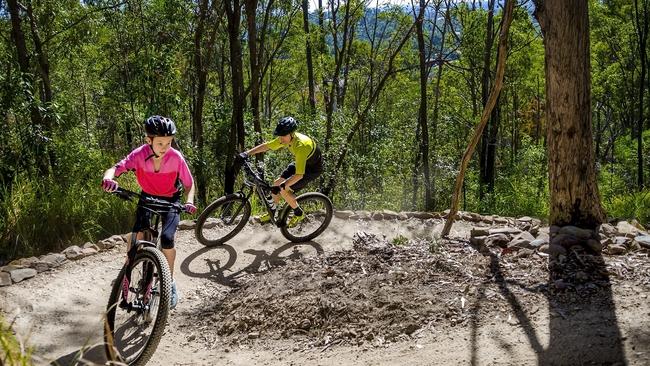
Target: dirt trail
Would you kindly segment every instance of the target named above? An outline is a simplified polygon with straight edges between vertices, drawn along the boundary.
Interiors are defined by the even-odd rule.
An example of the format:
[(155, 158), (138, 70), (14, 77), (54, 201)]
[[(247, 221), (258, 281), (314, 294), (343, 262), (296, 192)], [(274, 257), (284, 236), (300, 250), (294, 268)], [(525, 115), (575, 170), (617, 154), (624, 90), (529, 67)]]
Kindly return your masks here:
[[(336, 304), (343, 299), (317, 289), (327, 267), (339, 272), (343, 282), (349, 275), (362, 281), (376, 273), (364, 266), (361, 272), (355, 269), (360, 257), (348, 260), (336, 253), (353, 253), (353, 236), (361, 231), (381, 237), (431, 240), (442, 228), (442, 220), (370, 221), (341, 220), (334, 217), (329, 229), (313, 242), (300, 245), (288, 243), (277, 230), (269, 226), (249, 225), (226, 246), (207, 249), (194, 240), (193, 231), (178, 231), (175, 275), (181, 294), (181, 303), (172, 313), (164, 336), (150, 365), (434, 365), (467, 364), (491, 365), (608, 363), (610, 353), (630, 364), (650, 364), (650, 309), (647, 284), (628, 272), (612, 278), (611, 287), (593, 288), (587, 301), (563, 296), (550, 297), (540, 290), (548, 281), (544, 257), (504, 258), (497, 266), (504, 281), (494, 281), (494, 259), (480, 255), (464, 239), (444, 243), (433, 261), (446, 264), (443, 271), (417, 281), (407, 273), (395, 275), (397, 268), (422, 268), (403, 251), (396, 254), (400, 261), (387, 263), (370, 258), (368, 263), (377, 263), (377, 280), (360, 289), (372, 300), (376, 294), (364, 290), (376, 285), (390, 297), (386, 301), (396, 303), (406, 314), (423, 311), (409, 318), (419, 320), (401, 334), (382, 333), (382, 323), (367, 325), (376, 330), (373, 336), (357, 334), (364, 331), (352, 327), (342, 328), (341, 321), (357, 325), (356, 319), (333, 321), (326, 329), (278, 333), (261, 325), (254, 328), (218, 311), (245, 304), (233, 315), (256, 317), (282, 307), (282, 316), (299, 316), (293, 311), (318, 300), (319, 293)], [(125, 247), (118, 247), (65, 265), (13, 286), (0, 288), (0, 307), (19, 334), (35, 347), (35, 354), (43, 365), (53, 361), (65, 365), (74, 364), (82, 348), (86, 360), (103, 363), (102, 317), (111, 283), (121, 267)], [(389, 289), (409, 284), (414, 297), (431, 292), (430, 308), (411, 309), (413, 301), (406, 301), (409, 294), (397, 295)], [(453, 225), (452, 238), (467, 239), (474, 224), (461, 221)], [(258, 306), (252, 299), (267, 296), (269, 301)], [(283, 305), (276, 295), (286, 293), (291, 295)], [(646, 254), (640, 261), (647, 268), (650, 264)], [(233, 325), (229, 334), (222, 329), (228, 324)], [(341, 267), (329, 265), (337, 260)], [(589, 344), (595, 351), (585, 351)]]

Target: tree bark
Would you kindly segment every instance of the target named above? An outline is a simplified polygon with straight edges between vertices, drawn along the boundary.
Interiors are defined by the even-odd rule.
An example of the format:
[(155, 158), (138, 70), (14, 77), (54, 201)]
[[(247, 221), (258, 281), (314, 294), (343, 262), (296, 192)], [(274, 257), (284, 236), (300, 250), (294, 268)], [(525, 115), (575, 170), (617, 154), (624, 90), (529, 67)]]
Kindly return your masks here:
[[(424, 13), (427, 3), (425, 0), (420, 0), (419, 5), (421, 10), (419, 11), (420, 17), (416, 18), (416, 34), (418, 51), (419, 69), (420, 99), (420, 103), (418, 113), (418, 125), (419, 137), (416, 132), (416, 139), (419, 139), (419, 152), (417, 155), (421, 160), (421, 164), (423, 176), (423, 181), (425, 197), (424, 201), (425, 203), (424, 207), (426, 211), (431, 211), (433, 207), (429, 163), (429, 134), (427, 116), (427, 83), (429, 75), (429, 69), (427, 65), (427, 54), (426, 54), (423, 24), (424, 22)], [(415, 172), (419, 171), (420, 163), (416, 158)], [(415, 180), (416, 186), (419, 182)]]
[(234, 156), (236, 151), (243, 151), (245, 142), (245, 134), (243, 113), (245, 100), (243, 80), (242, 50), (240, 38), (241, 12), (241, 5), (239, 0), (227, 0), (225, 3), (225, 9), (227, 17), (227, 24), (230, 49), (231, 80), (232, 90), (232, 104), (231, 131), (226, 158), (224, 181), (224, 189), (226, 194), (234, 193), (234, 185), (237, 172), (234, 162)]
[[(19, 5), (16, 0), (7, 0), (7, 3), (10, 15), (12, 28), (11, 33), (12, 38), (16, 47), (18, 63), (21, 74), (21, 79), (33, 90), (35, 81), (30, 67), (29, 54), (27, 49), (25, 37), (22, 28), (22, 22)], [(49, 167), (48, 159), (41, 158), (47, 154), (46, 139), (42, 134), (44, 127), (44, 119), (39, 109), (33, 93), (31, 92), (26, 96), (29, 103), (30, 116), (35, 137), (34, 146), (35, 144), (36, 161), (39, 176), (44, 177), (49, 175)]]
[(309, 11), (308, 0), (302, 0), (303, 28), (305, 33), (306, 41), (305, 49), (306, 57), (306, 61), (308, 76), (308, 100), (310, 109), (310, 113), (313, 115), (316, 111), (315, 86), (313, 65), (312, 52), (311, 41), (311, 37), (309, 23)]
[[(485, 46), (483, 53), (483, 65), (481, 87), (481, 95), (483, 107), (485, 107), (489, 96), (491, 77), (491, 60), (492, 50), (494, 43), (494, 16), (495, 0), (488, 0), (488, 11)], [(482, 200), (486, 191), (485, 187), (488, 186), (487, 190), (489, 193), (489, 180), (490, 170), (488, 154), (489, 155), (490, 138), (494, 124), (494, 113), (493, 113), (486, 126), (481, 139), (479, 159), (479, 199)]]
[(591, 104), (588, 1), (537, 0), (535, 14), (539, 22), (544, 39), (545, 52), (547, 133), (549, 184), (551, 198), (549, 220), (551, 225), (572, 225), (588, 229), (595, 229), (604, 219), (596, 179), (593, 146)]
[(640, 65), (640, 71), (638, 93), (638, 114), (636, 126), (637, 152), (637, 189), (641, 191), (644, 187), (643, 146), (643, 141), (642, 137), (645, 124), (644, 108), (644, 97), (646, 89), (646, 77), (648, 57), (647, 56), (647, 42), (649, 29), (648, 14), (648, 4), (647, 0), (642, 0), (641, 8), (639, 8), (639, 0), (634, 0), (634, 7), (635, 13), (634, 22), (636, 30), (639, 51)]
[(502, 87), (506, 61), (508, 32), (512, 20), (514, 8), (514, 0), (506, 0), (504, 7), (504, 12), (501, 23), (501, 30), (499, 36), (499, 50), (497, 62), (495, 81), (486, 104), (483, 111), (480, 122), (476, 129), (472, 138), (464, 154), (456, 181), (449, 214), (442, 232), (442, 236), (448, 236), (454, 221), (458, 209), (458, 205), (463, 184), (465, 172), (473, 153), (487, 123), (492, 110), (496, 103), (497, 99)]

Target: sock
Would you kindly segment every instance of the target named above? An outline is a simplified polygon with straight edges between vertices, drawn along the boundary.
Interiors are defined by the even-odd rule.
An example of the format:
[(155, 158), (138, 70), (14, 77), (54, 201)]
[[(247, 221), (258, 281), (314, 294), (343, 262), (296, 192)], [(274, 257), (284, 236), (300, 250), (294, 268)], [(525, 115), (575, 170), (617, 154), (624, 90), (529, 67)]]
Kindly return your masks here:
[(301, 216), (303, 215), (303, 211), (302, 210), (298, 205), (295, 209), (294, 207), (294, 212), (295, 216)]

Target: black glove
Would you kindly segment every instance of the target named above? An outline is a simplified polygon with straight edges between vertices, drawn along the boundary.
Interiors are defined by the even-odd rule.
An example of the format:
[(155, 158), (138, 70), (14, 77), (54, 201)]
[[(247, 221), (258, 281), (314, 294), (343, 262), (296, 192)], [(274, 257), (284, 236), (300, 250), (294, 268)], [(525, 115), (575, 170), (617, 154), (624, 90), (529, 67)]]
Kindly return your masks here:
[(270, 188), (272, 194), (276, 195), (280, 193), (280, 189), (281, 190), (279, 186), (272, 186), (271, 189)]
[(249, 155), (248, 154), (247, 152), (242, 152), (237, 155), (237, 160), (241, 162), (245, 161), (247, 160)]

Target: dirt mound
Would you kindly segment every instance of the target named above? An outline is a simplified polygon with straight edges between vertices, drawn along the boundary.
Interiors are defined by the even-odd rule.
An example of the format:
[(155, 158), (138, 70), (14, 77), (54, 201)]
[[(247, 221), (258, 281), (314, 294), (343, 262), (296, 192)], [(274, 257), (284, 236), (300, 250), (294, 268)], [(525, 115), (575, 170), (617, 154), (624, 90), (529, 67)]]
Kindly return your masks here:
[[(336, 252), (326, 256), (303, 258), (261, 275), (247, 277), (241, 280), (240, 287), (218, 304), (198, 315), (196, 319), (203, 329), (214, 329), (225, 342), (240, 342), (260, 338), (302, 338), (306, 346), (326, 346), (343, 342), (354, 344), (370, 343), (376, 345), (411, 337), (424, 328), (453, 326), (464, 322), (481, 312), (470, 311), (470, 299), (476, 292), (476, 284), (481, 281), (475, 272), (489, 268), (489, 260), (471, 247), (467, 241), (446, 241), (432, 254), (432, 243), (425, 241), (409, 241), (402, 245), (394, 245), (379, 237), (361, 232), (354, 235), (353, 250)], [(202, 331), (204, 340), (209, 343), (215, 340)]]

